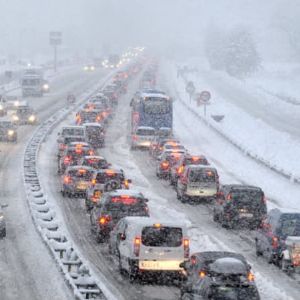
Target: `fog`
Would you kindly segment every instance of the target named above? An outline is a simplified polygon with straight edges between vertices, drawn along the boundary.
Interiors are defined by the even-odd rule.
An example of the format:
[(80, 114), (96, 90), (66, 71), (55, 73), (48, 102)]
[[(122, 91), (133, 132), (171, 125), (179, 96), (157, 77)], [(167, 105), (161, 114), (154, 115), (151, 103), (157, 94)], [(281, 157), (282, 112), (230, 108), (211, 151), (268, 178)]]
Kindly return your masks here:
[(48, 55), (52, 52), (49, 43), (49, 31), (61, 31), (63, 35), (63, 43), (60, 48), (61, 53), (88, 55), (101, 55), (105, 53), (117, 52), (129, 46), (143, 45), (149, 48), (167, 55), (191, 55), (202, 52), (204, 38), (210, 27), (218, 28), (224, 31), (234, 27), (244, 27), (252, 33), (264, 58), (279, 59), (283, 55), (287, 59), (295, 56), (295, 43), (291, 45), (291, 34), (292, 40), (299, 39), (300, 0), (213, 0), (209, 1), (195, 0), (154, 0), (150, 1), (138, 0), (1, 0), (1, 26), (0, 30), (1, 40), (0, 55), (14, 55), (18, 57), (29, 57), (37, 55)]

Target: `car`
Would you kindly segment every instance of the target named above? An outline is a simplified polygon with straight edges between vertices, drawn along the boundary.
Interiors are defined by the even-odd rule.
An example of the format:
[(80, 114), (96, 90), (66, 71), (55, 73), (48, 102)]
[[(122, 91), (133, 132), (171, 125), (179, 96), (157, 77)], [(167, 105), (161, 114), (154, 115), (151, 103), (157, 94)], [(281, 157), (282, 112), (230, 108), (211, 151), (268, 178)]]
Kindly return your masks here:
[(238, 228), (242, 229), (244, 228), (257, 229), (267, 214), (267, 208), (264, 193), (260, 187), (238, 184), (229, 184), (227, 185), (222, 185), (219, 190), (216, 201), (214, 202), (213, 215), (214, 221), (219, 222), (225, 227), (232, 228)]
[(136, 129), (136, 131), (132, 134), (131, 141), (131, 149), (133, 150), (137, 148), (149, 148), (152, 141), (154, 140), (155, 136), (155, 130), (153, 127), (145, 126), (141, 126)]
[(83, 68), (83, 70), (87, 72), (91, 72), (95, 71), (96, 68), (95, 67), (93, 64), (86, 64)]
[(93, 193), (95, 189), (100, 191), (102, 192), (106, 192), (118, 189), (128, 189), (129, 187), (129, 183), (131, 183), (131, 179), (126, 179), (123, 170), (119, 169), (111, 168), (106, 168), (108, 169), (104, 169), (94, 170), (93, 175), (93, 177), (90, 185), (88, 189), (87, 188), (87, 193), (86, 197), (89, 198)]
[(112, 84), (108, 85), (102, 90), (103, 94), (107, 97), (112, 105), (115, 106), (118, 104), (118, 100), (119, 96), (118, 88), (115, 84)]
[(85, 123), (95, 123), (93, 122), (99, 123), (103, 121), (102, 112), (102, 110), (90, 109), (85, 109), (78, 111), (76, 114), (76, 125), (82, 125)]
[(156, 132), (156, 136), (161, 137), (167, 138), (171, 138), (173, 136), (172, 129), (168, 127), (160, 127)]
[(79, 142), (71, 142), (67, 147), (62, 153), (59, 159), (58, 164), (58, 172), (60, 173), (64, 173), (64, 172), (68, 166), (72, 166), (77, 165), (82, 157), (95, 154), (95, 150), (87, 143)]
[(158, 276), (183, 279), (183, 268), (179, 265), (189, 258), (190, 244), (190, 240), (187, 233), (187, 226), (177, 221), (172, 221), (158, 220), (153, 218), (137, 217), (132, 217), (128, 216), (120, 220), (114, 228), (110, 235), (109, 244), (110, 251), (117, 259), (120, 272), (126, 271), (129, 275), (130, 280), (134, 280), (142, 276), (147, 276), (148, 279), (152, 280)]
[(190, 299), (199, 300), (214, 299), (255, 300), (259, 300), (260, 298), (255, 282), (251, 267), (246, 260), (243, 255), (231, 252), (215, 251), (207, 251), (192, 254), (189, 260), (181, 264), (185, 271), (186, 276), (186, 280), (182, 281), (180, 289), (181, 299)]
[(7, 204), (1, 204), (0, 207), (0, 238), (2, 238), (6, 237), (6, 223), (4, 214), (3, 209), (4, 208), (8, 206)]
[(104, 147), (105, 141), (105, 131), (104, 126), (98, 123), (84, 123), (83, 125), (85, 129), (88, 143), (94, 147), (95, 148), (99, 148)]
[(195, 155), (185, 154), (187, 155), (182, 155), (175, 165), (172, 166), (170, 172), (170, 181), (171, 185), (176, 186), (179, 176), (183, 173), (186, 166), (189, 165), (209, 165), (208, 161), (204, 155)]
[(127, 216), (136, 216), (149, 217), (149, 210), (147, 205), (148, 199), (143, 196), (140, 192), (120, 189), (115, 191), (108, 192), (103, 194), (100, 201), (93, 207), (90, 214), (91, 230), (95, 234), (97, 242), (103, 242), (108, 240), (111, 231), (119, 220)]
[(111, 165), (111, 164), (107, 162), (107, 161), (104, 157), (95, 155), (91, 156), (85, 156), (80, 159), (78, 165), (86, 166), (91, 167), (96, 170), (102, 169), (106, 169), (110, 167)]
[(71, 139), (70, 140), (74, 138), (74, 141), (79, 141), (79, 142), (83, 141), (85, 142), (87, 141), (85, 128), (82, 126), (63, 126), (60, 132), (58, 132), (58, 136), (57, 143), (59, 144), (59, 148), (63, 148), (60, 150), (63, 150), (67, 147), (65, 146), (69, 143), (64, 143), (64, 139), (67, 138)]
[(9, 121), (1, 120), (0, 123), (0, 141), (7, 142), (17, 142), (17, 128), (13, 122)]
[(60, 158), (64, 151), (65, 150), (66, 150), (70, 143), (74, 143), (74, 142), (78, 143), (82, 143), (86, 142), (86, 140), (85, 136), (63, 136), (65, 137), (61, 137), (58, 141), (58, 149), (57, 153), (58, 159)]
[(169, 150), (174, 151), (178, 151), (187, 152), (184, 146), (180, 144), (176, 143), (167, 142), (167, 144), (166, 142), (162, 148), (161, 153), (162, 153)]
[(184, 154), (185, 153), (182, 153), (174, 151), (170, 150), (172, 151), (167, 151), (160, 156), (157, 160), (156, 167), (156, 175), (158, 178), (162, 178), (167, 179), (170, 177), (170, 171), (173, 165), (175, 165), (181, 158)]
[(158, 136), (157, 135), (151, 143), (149, 149), (149, 154), (153, 157), (157, 157), (161, 154), (164, 144), (169, 142), (176, 143), (180, 144), (179, 140), (174, 138), (169, 138)]
[(188, 201), (204, 199), (213, 200), (215, 199), (219, 188), (219, 178), (217, 170), (214, 167), (197, 165), (190, 165), (185, 168), (183, 173), (179, 176), (176, 189), (178, 201), (179, 200), (184, 203)]
[(33, 125), (37, 124), (38, 121), (37, 116), (34, 110), (30, 106), (26, 105), (21, 105), (17, 107), (15, 111), (12, 115), (12, 122), (17, 125)]
[(275, 208), (270, 210), (265, 218), (259, 227), (256, 231), (255, 238), (256, 252), (257, 256), (264, 256), (268, 262), (276, 264), (280, 266), (285, 258), (284, 255), (284, 250), (287, 249), (288, 245), (294, 239), (295, 246), (294, 251), (295, 267), (299, 267), (300, 265), (300, 213), (288, 210)]
[(68, 196), (85, 196), (87, 187), (91, 181), (92, 177), (93, 168), (85, 166), (69, 166), (66, 170), (62, 176), (61, 181), (61, 192), (63, 196), (63, 197)]

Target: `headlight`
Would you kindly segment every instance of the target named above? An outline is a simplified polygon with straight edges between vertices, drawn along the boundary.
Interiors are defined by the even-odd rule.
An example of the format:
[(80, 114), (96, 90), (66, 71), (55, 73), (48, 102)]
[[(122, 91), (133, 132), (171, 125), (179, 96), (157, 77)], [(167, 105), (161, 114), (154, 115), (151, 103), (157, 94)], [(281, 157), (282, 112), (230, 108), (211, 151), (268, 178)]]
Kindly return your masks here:
[(34, 115), (32, 115), (27, 119), (31, 122), (34, 122), (36, 118)]
[(48, 90), (49, 89), (49, 85), (48, 84), (44, 84), (43, 87), (44, 90)]
[(19, 121), (19, 117), (17, 115), (13, 115), (12, 119), (14, 120), (12, 121)]
[(2, 221), (4, 217), (4, 216), (1, 212), (0, 217), (0, 221)]
[(84, 69), (86, 71), (88, 71), (89, 67), (88, 69), (88, 66), (85, 66)]
[(14, 104), (15, 107), (18, 107), (20, 103), (18, 102), (20, 101), (15, 101)]
[(96, 69), (94, 68), (96, 67), (92, 66), (89, 68), (93, 71)]
[(3, 107), (0, 103), (0, 110), (3, 110)]
[(15, 132), (13, 131), (15, 130), (8, 130), (7, 134), (8, 132), (8, 136), (13, 136)]

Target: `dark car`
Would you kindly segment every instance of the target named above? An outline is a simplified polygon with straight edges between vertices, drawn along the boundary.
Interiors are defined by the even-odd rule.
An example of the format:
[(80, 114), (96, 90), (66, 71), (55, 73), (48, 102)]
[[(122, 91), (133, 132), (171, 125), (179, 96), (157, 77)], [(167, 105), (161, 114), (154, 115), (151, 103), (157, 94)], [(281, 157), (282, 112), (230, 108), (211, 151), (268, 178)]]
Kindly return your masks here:
[(81, 125), (84, 123), (91, 123), (95, 122), (97, 123), (102, 121), (102, 111), (93, 109), (94, 110), (89, 109), (83, 110), (82, 110), (76, 113), (76, 125)]
[(77, 143), (82, 143), (86, 142), (86, 140), (85, 136), (62, 136), (58, 141), (58, 159), (60, 158), (64, 151), (65, 150), (67, 149), (70, 143), (79, 142)]
[(86, 123), (82, 125), (85, 127), (87, 138), (88, 143), (94, 147), (96, 148), (103, 147), (105, 142), (105, 132), (104, 128), (101, 124), (97, 123)]
[[(256, 246), (256, 253), (258, 256), (262, 255), (267, 258), (268, 262), (278, 264), (281, 262), (283, 252), (286, 248), (287, 244), (286, 242), (288, 238), (293, 237), (300, 237), (300, 213), (275, 209), (273, 209), (268, 212), (266, 219), (262, 221), (261, 226), (257, 229), (256, 234), (255, 240)], [(300, 253), (298, 248), (298, 250), (298, 256)]]
[(251, 267), (247, 262), (243, 255), (231, 252), (211, 251), (194, 253), (188, 261), (181, 264), (186, 273), (186, 280), (183, 281), (180, 289), (181, 295), (181, 299), (198, 299), (235, 300), (260, 300), (259, 294), (254, 281), (254, 276), (251, 271)]
[(8, 121), (0, 121), (0, 141), (9, 142), (17, 142), (17, 129), (15, 125), (12, 122)]
[(181, 157), (185, 155), (186, 154), (179, 152), (175, 152), (169, 151), (164, 153), (163, 153), (159, 159), (157, 159), (156, 172), (157, 177), (160, 178), (164, 178), (168, 179), (170, 175), (170, 171), (172, 167), (173, 166), (179, 161)]
[(117, 190), (110, 192), (106, 193), (102, 196), (101, 201), (97, 203), (92, 210), (90, 215), (91, 227), (96, 236), (97, 242), (102, 242), (108, 238), (111, 231), (119, 220), (127, 216), (149, 216), (149, 210), (147, 204), (148, 200), (139, 192), (127, 190)]
[(221, 186), (214, 205), (213, 212), (214, 220), (221, 223), (225, 227), (234, 228), (232, 227), (257, 229), (267, 212), (267, 208), (264, 193), (261, 188), (253, 186), (234, 184), (232, 185), (225, 185)]
[(183, 156), (182, 156), (176, 164), (172, 166), (171, 170), (170, 171), (170, 183), (175, 186), (176, 186), (177, 182), (179, 177), (184, 171), (185, 166), (192, 165), (209, 165), (209, 164), (205, 156), (201, 155), (196, 155), (198, 156), (188, 154)]

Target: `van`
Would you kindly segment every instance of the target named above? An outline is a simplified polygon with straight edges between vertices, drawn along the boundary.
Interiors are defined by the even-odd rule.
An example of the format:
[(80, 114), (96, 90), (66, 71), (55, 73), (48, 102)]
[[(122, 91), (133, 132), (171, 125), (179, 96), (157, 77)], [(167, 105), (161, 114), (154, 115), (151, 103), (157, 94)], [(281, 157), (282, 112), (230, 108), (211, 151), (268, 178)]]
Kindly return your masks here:
[(215, 199), (218, 191), (219, 185), (219, 177), (217, 171), (214, 167), (198, 165), (190, 165), (185, 168), (183, 173), (179, 176), (177, 184), (177, 197), (180, 201), (185, 202), (189, 200), (202, 199)]
[(141, 126), (137, 128), (135, 132), (132, 136), (131, 147), (131, 149), (142, 148), (149, 148), (152, 141), (154, 140), (156, 131), (155, 130), (153, 127), (143, 126)]
[[(187, 229), (185, 225), (177, 222), (163, 221), (159, 221), (152, 218), (138, 217), (125, 217), (119, 221), (110, 235), (109, 244), (109, 251), (117, 257), (119, 266), (120, 272), (127, 271), (131, 280), (133, 280), (144, 274), (151, 274), (174, 275), (180, 278), (183, 276), (183, 270), (179, 265), (189, 258), (189, 245), (190, 241), (187, 234)], [(149, 278), (155, 278), (155, 276), (149, 276)]]

